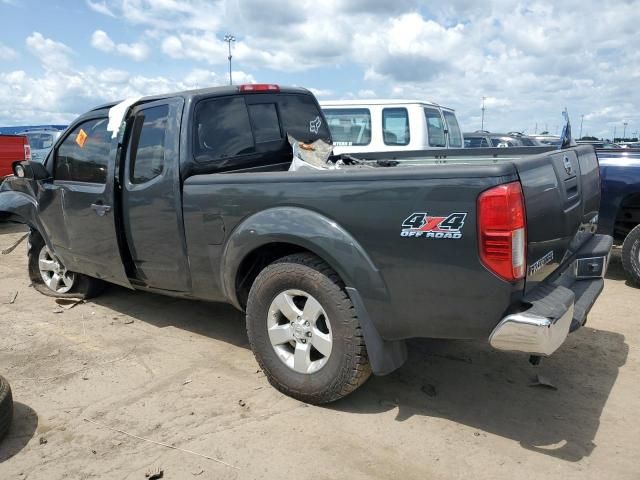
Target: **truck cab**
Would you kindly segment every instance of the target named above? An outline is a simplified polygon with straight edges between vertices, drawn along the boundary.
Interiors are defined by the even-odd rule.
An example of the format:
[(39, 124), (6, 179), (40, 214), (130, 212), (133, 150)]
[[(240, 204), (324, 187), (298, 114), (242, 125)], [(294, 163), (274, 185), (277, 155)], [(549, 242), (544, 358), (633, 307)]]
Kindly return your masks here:
[(321, 106), (328, 123), (333, 140), (335, 154), (347, 154), (359, 152), (372, 152), (433, 150), (463, 147), (463, 137), (454, 110), (432, 102), (415, 100), (339, 100), (321, 102)]

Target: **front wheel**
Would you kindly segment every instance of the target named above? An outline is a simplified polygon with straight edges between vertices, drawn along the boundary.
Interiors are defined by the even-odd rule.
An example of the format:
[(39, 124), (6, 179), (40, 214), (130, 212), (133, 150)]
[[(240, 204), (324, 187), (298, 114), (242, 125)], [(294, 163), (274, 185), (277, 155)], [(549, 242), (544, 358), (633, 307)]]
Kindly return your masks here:
[(640, 286), (640, 225), (636, 225), (627, 236), (624, 241), (622, 251), (622, 260), (623, 266), (630, 278), (636, 285)]
[(32, 232), (29, 239), (28, 262), (29, 276), (34, 288), (44, 295), (62, 298), (80, 298), (87, 299), (98, 295), (102, 290), (104, 285), (102, 281), (94, 278), (67, 270), (61, 262), (49, 249), (40, 235), (36, 232)]
[(247, 307), (247, 332), (254, 355), (272, 385), (285, 394), (311, 404), (321, 404), (334, 401), (351, 393), (366, 381), (371, 373), (362, 331), (353, 306), (337, 274), (323, 261), (311, 254), (294, 254), (278, 260), (265, 268), (257, 277), (250, 291)]

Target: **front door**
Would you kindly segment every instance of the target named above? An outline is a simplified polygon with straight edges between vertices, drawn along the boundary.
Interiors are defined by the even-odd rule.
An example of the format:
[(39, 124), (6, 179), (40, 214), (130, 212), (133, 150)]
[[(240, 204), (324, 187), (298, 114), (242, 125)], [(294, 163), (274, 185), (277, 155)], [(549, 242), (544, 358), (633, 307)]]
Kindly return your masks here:
[(183, 99), (170, 99), (143, 104), (133, 110), (127, 133), (128, 141), (125, 165), (120, 175), (122, 185), (124, 230), (135, 270), (136, 280), (145, 286), (169, 291), (184, 292), (190, 290), (190, 280), (182, 214), (182, 201), (180, 187), (179, 159), (180, 155), (180, 128), (183, 105)]
[[(117, 142), (107, 130), (108, 117), (97, 116), (85, 120), (75, 126), (53, 152), (53, 182), (46, 186), (52, 202), (41, 206), (44, 210), (62, 209), (61, 216), (52, 211), (44, 212), (43, 221), (55, 221), (64, 225), (64, 234), (52, 239), (55, 251), (69, 270), (85, 274), (124, 286), (131, 287), (127, 279), (118, 244), (114, 206), (114, 177)], [(50, 232), (60, 231), (62, 225), (50, 225)]]

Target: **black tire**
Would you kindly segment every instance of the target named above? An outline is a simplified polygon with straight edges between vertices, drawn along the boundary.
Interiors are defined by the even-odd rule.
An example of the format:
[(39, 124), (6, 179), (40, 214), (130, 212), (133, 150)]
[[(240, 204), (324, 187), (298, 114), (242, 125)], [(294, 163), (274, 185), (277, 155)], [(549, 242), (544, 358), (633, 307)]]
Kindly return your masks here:
[(622, 261), (624, 269), (630, 277), (630, 280), (638, 286), (640, 286), (640, 225), (637, 225), (627, 236), (624, 241), (622, 251)]
[[(247, 332), (253, 353), (272, 386), (285, 394), (310, 404), (322, 404), (335, 401), (353, 392), (369, 378), (371, 371), (362, 331), (352, 303), (339, 276), (324, 262), (313, 254), (293, 254), (275, 261), (260, 272), (249, 293), (246, 316)], [(313, 296), (321, 305), (330, 320), (333, 342), (331, 353), (323, 367), (314, 373), (298, 373), (280, 360), (270, 341), (267, 326), (269, 308), (276, 296), (288, 289), (299, 289)]]
[(11, 389), (9, 383), (0, 375), (0, 440), (2, 440), (10, 428), (13, 417), (13, 401)]
[(39, 233), (32, 231), (29, 238), (28, 259), (28, 270), (30, 279), (33, 287), (39, 292), (45, 295), (57, 298), (77, 298), (88, 299), (98, 295), (104, 290), (104, 282), (100, 280), (79, 273), (75, 273), (75, 281), (71, 289), (66, 293), (59, 293), (49, 288), (45, 283), (40, 272), (38, 264), (40, 252), (45, 246), (45, 242)]

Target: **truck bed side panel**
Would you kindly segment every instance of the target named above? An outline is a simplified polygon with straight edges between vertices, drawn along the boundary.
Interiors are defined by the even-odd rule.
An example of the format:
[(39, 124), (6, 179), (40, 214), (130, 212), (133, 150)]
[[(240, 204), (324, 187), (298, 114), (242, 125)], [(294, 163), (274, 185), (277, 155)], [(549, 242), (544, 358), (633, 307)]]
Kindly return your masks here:
[[(357, 289), (363, 297), (367, 309), (382, 336), (387, 339), (417, 337), (486, 338), (504, 311), (523, 291), (522, 283), (513, 285), (498, 279), (479, 263), (476, 227), (476, 201), (479, 193), (494, 185), (516, 180), (515, 169), (509, 164), (462, 168), (449, 167), (378, 169), (357, 172), (281, 173), (198, 175), (186, 180), (183, 191), (188, 247), (195, 291), (212, 290), (208, 298), (219, 298), (223, 274), (220, 270), (221, 243), (231, 241), (238, 226), (257, 212), (280, 207), (296, 207), (325, 217), (352, 236), (368, 255), (379, 272), (388, 292), (386, 296), (375, 295), (366, 283), (366, 276), (331, 258), (325, 258), (344, 278), (346, 284)], [(402, 223), (414, 213), (443, 218), (453, 213), (466, 213), (461, 238), (401, 237)], [(307, 228), (304, 220), (293, 221), (273, 221), (290, 235)], [(332, 239), (332, 230), (316, 233)], [(255, 235), (261, 235), (260, 229), (256, 228)], [(474, 305), (472, 312), (467, 305)]]

